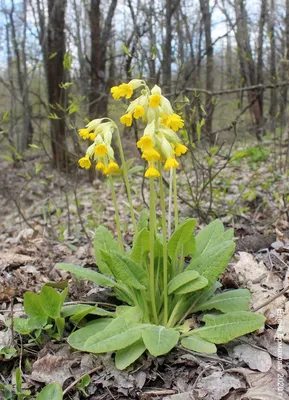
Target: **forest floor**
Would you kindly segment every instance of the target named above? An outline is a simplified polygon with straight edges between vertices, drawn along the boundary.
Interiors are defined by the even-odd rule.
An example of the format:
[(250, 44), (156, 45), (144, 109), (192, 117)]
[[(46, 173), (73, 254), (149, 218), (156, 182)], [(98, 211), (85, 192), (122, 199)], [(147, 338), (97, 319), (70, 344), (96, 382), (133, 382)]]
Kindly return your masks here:
[[(247, 335), (220, 347), (216, 356), (201, 355), (178, 347), (167, 356), (155, 358), (145, 355), (127, 371), (117, 371), (110, 354), (100, 356), (72, 351), (66, 343), (52, 340), (47, 337), (40, 347), (31, 345), (5, 326), (8, 318), (23, 316), (23, 296), (26, 291), (38, 292), (44, 283), (69, 281), (69, 302), (107, 302), (109, 294), (103, 289), (87, 282), (77, 281), (68, 274), (55, 268), (56, 263), (63, 262), (95, 268), (92, 239), (94, 230), (102, 223), (116, 235), (113, 207), (109, 190), (105, 181), (97, 179), (91, 186), (84, 171), (74, 174), (66, 175), (53, 171), (41, 156), (34, 156), (21, 163), (21, 168), (15, 169), (11, 163), (2, 159), (0, 163), (0, 227), (0, 382), (5, 385), (15, 384), (15, 370), (21, 363), (23, 387), (37, 393), (44, 385), (57, 380), (67, 389), (66, 399), (160, 399), (183, 400), (192, 399), (221, 400), (235, 400), (258, 399), (262, 400), (289, 399), (289, 268), (289, 213), (287, 187), (288, 176), (280, 172), (277, 178), (272, 176), (276, 172), (268, 160), (253, 168), (248, 163), (235, 165), (229, 171), (224, 171), (215, 182), (216, 188), (226, 185), (226, 193), (216, 191), (215, 214), (221, 218), (226, 226), (235, 228), (236, 252), (221, 280), (224, 289), (240, 287), (248, 288), (252, 294), (251, 308), (266, 315), (266, 326), (253, 335)], [(126, 245), (130, 246), (132, 239), (132, 228), (128, 218), (128, 207), (123, 184), (118, 180), (116, 188)], [(147, 188), (140, 175), (135, 175), (133, 189), (135, 211), (140, 212), (148, 195)], [(88, 372), (91, 382), (85, 389), (86, 395), (77, 386), (77, 379)], [(192, 210), (180, 202), (180, 215), (197, 217)], [(5, 347), (16, 347), (17, 354), (7, 359), (1, 351)], [(233, 211), (226, 211), (230, 204), (235, 206), (243, 189), (241, 199)], [(277, 339), (281, 325), (283, 340), (280, 346)], [(284, 363), (279, 363), (281, 350)], [(197, 230), (205, 225), (200, 222)]]

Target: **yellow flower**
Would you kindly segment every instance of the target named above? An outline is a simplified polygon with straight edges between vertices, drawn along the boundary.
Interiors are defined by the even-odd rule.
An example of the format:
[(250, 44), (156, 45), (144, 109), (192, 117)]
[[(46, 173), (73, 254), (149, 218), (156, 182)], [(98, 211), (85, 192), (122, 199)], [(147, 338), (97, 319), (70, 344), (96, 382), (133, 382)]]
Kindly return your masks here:
[(148, 178), (156, 178), (160, 176), (160, 172), (153, 166), (151, 166), (146, 170), (145, 175), (145, 177)]
[(139, 105), (135, 107), (133, 116), (135, 119), (139, 119), (140, 117), (144, 116), (145, 112), (145, 110), (143, 106)]
[(112, 95), (115, 100), (117, 100), (121, 98), (122, 97), (126, 97), (126, 99), (132, 98), (131, 97), (133, 93), (133, 87), (131, 84), (127, 84), (123, 83), (121, 85), (112, 87), (111, 90)]
[(78, 163), (80, 167), (85, 169), (89, 169), (91, 165), (91, 162), (89, 156), (85, 156), (78, 160)]
[(105, 167), (106, 166), (102, 163), (104, 162), (98, 161), (95, 168), (97, 169), (95, 170), (103, 170)]
[(151, 149), (153, 141), (151, 137), (147, 135), (144, 136), (143, 135), (137, 143), (137, 147), (140, 148), (141, 148), (142, 151), (145, 152)]
[(161, 124), (163, 124), (167, 126), (168, 118), (169, 120), (169, 115), (165, 114), (162, 115)]
[(173, 114), (169, 116), (165, 124), (174, 131), (176, 132), (184, 126), (184, 121), (180, 116), (176, 114)]
[(120, 121), (123, 125), (127, 125), (125, 126), (130, 127), (132, 124), (132, 114), (130, 113), (126, 113), (128, 114), (124, 114), (120, 119)]
[(119, 100), (120, 98), (121, 96), (122, 98), (122, 92), (120, 88), (118, 87), (120, 86), (115, 86), (110, 89), (112, 90), (110, 90), (112, 95), (115, 100)]
[(89, 139), (92, 141), (94, 141), (96, 137), (96, 133), (90, 133), (89, 135)]
[(158, 107), (161, 103), (161, 95), (158, 93), (156, 93), (152, 95), (149, 98), (149, 106), (153, 108), (154, 108)]
[(80, 128), (78, 132), (79, 134), (82, 138), (82, 139), (86, 139), (90, 138), (90, 134), (89, 131), (90, 133), (89, 129), (85, 128), (81, 129)]
[(184, 145), (180, 143), (177, 143), (174, 149), (174, 152), (177, 157), (179, 157), (183, 154), (185, 154), (188, 150), (188, 148)]
[(165, 163), (164, 167), (166, 170), (170, 170), (172, 168), (177, 168), (179, 164), (175, 158), (171, 157), (167, 159)]
[(143, 153), (142, 158), (143, 158), (149, 162), (156, 161), (160, 160), (161, 157), (159, 153), (153, 148), (149, 148), (151, 149), (148, 149)]
[(156, 161), (160, 160), (161, 156), (159, 152), (157, 151), (152, 147), (151, 149), (148, 149), (143, 153), (142, 158), (150, 162), (152, 161)]
[(127, 84), (123, 83), (118, 87), (120, 88), (122, 93), (122, 97), (124, 97), (125, 95), (126, 99), (127, 99), (131, 98), (133, 93), (133, 86), (131, 84)]
[(102, 143), (97, 145), (96, 144), (95, 151), (95, 155), (99, 157), (104, 157), (107, 153), (108, 155), (108, 150), (106, 144)]
[(106, 174), (110, 174), (118, 170), (119, 168), (118, 164), (115, 161), (111, 160), (110, 161), (104, 173)]

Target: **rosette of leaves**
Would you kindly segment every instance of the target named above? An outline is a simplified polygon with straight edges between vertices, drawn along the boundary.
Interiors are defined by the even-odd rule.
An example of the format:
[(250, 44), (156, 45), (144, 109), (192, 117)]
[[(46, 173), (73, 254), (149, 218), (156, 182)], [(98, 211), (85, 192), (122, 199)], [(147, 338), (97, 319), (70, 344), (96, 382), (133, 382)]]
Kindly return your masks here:
[[(233, 230), (225, 230), (219, 219), (206, 226), (195, 238), (194, 231), (196, 221), (188, 218), (182, 222), (167, 242), (168, 256), (168, 303), (169, 319), (163, 324), (164, 306), (162, 267), (163, 263), (162, 252), (163, 238), (155, 235), (154, 262), (154, 287), (158, 318), (158, 324), (154, 320), (151, 311), (151, 294), (149, 290), (149, 240), (150, 234), (147, 228), (147, 219), (142, 215), (133, 243), (132, 249), (126, 253), (122, 253), (112, 235), (105, 227), (101, 226), (96, 230), (94, 241), (95, 258), (100, 273), (83, 267), (67, 264), (57, 264), (57, 268), (69, 271), (78, 278), (90, 280), (101, 286), (109, 287), (124, 304), (116, 308), (115, 312), (108, 312), (97, 307), (97, 312), (94, 307), (86, 306), (79, 311), (82, 316), (91, 312), (99, 316), (71, 334), (68, 338), (68, 342), (74, 349), (95, 353), (115, 352), (115, 360), (117, 368), (124, 369), (134, 362), (146, 351), (155, 356), (166, 354), (179, 343), (184, 347), (202, 353), (216, 353), (216, 344), (225, 343), (235, 338), (258, 329), (264, 322), (265, 316), (248, 311), (251, 292), (245, 289), (217, 292), (221, 285), (217, 280), (225, 270), (234, 251)], [(191, 318), (205, 312), (199, 324), (197, 318)]]

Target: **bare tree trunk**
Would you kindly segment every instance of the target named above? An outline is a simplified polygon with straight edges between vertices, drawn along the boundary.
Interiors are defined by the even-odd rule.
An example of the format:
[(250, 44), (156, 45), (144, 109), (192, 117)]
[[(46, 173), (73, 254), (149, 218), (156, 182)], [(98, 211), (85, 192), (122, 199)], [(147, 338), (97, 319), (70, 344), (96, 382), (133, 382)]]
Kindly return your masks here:
[[(274, 0), (270, 0), (270, 13), (268, 26), (270, 41), (270, 78), (272, 84), (276, 84), (276, 50), (275, 31), (274, 27), (275, 23), (275, 9)], [(272, 88), (270, 94), (270, 108), (269, 112), (272, 122), (273, 126), (275, 126), (275, 122), (277, 110), (277, 93), (275, 88)]]
[[(31, 109), (29, 103), (28, 95), (27, 76), (26, 53), (26, 40), (27, 18), (26, 20), (27, 12), (27, 2), (28, 1), (24, 0), (23, 4), (24, 26), (22, 45), (22, 58), (20, 52), (15, 25), (13, 14), (15, 10), (14, 0), (12, 0), (12, 7), (9, 16), (11, 28), (12, 36), (12, 40), (16, 61), (17, 75), (18, 83), (21, 96), (21, 100), (24, 113), (24, 120), (23, 129), (20, 141), (20, 153), (24, 152), (28, 147), (32, 140), (33, 134), (33, 129), (31, 117)], [(22, 70), (21, 64), (24, 68)]]
[(100, 35), (100, 0), (91, 0), (90, 7), (90, 32), (91, 44), (90, 67), (90, 80), (89, 103), (89, 118), (94, 119), (98, 117), (99, 88), (100, 84), (99, 74), (100, 72), (101, 42)]
[(100, 0), (91, 0), (90, 6), (91, 52), (90, 63), (91, 67), (90, 74), (89, 112), (90, 118), (94, 118), (104, 116), (107, 114), (107, 101), (108, 101), (106, 93), (107, 90), (105, 76), (106, 66), (107, 50), (109, 39), (111, 34), (112, 22), (115, 10), (117, 4), (117, 0), (112, 0), (109, 7), (108, 13), (105, 18), (104, 26), (102, 32), (100, 24), (101, 17), (100, 6)]
[[(261, 3), (261, 8), (259, 22), (259, 26), (257, 56), (257, 84), (263, 84), (264, 82), (263, 69), (263, 52), (264, 34), (264, 30), (266, 19), (267, 0), (262, 0)], [(262, 116), (263, 114), (263, 91), (260, 95), (259, 100), (261, 112)]]
[[(213, 53), (213, 49), (211, 31), (211, 14), (210, 9), (209, 0), (200, 0), (200, 6), (204, 27), (206, 43), (206, 90), (213, 91), (214, 83), (214, 70)], [(209, 138), (210, 145), (214, 145), (215, 138), (211, 134), (212, 130), (213, 116), (213, 111), (212, 94), (206, 94), (206, 111), (207, 115), (205, 127), (206, 132)]]
[[(236, 38), (239, 50), (239, 56), (242, 75), (244, 82), (249, 86), (256, 85), (256, 75), (255, 66), (252, 53), (248, 29), (248, 18), (244, 0), (235, 0), (235, 9), (237, 24), (237, 29)], [(262, 109), (260, 103), (260, 93), (256, 91), (248, 91), (248, 102), (253, 105), (251, 107), (251, 112), (254, 116), (257, 125), (256, 134), (257, 139), (261, 141), (261, 131), (263, 120), (262, 113)]]
[[(65, 106), (65, 97), (63, 91), (59, 86), (64, 80), (64, 68), (63, 63), (65, 52), (65, 35), (64, 31), (65, 25), (65, 18), (66, 0), (61, 1), (57, 0), (48, 0), (48, 11), (49, 19), (48, 24), (47, 47), (47, 57), (46, 61), (48, 93), (49, 102), (53, 107), (57, 104), (64, 108)], [(64, 169), (67, 163), (66, 133), (65, 128), (65, 116), (63, 115), (58, 119), (51, 119), (50, 127), (53, 165), (58, 168)]]
[[(282, 40), (284, 41), (284, 45), (283, 46), (284, 50), (282, 54), (284, 54), (283, 58), (282, 67), (282, 76), (284, 81), (288, 79), (289, 73), (289, 0), (286, 0), (286, 4), (285, 25), (285, 38)], [(281, 92), (280, 112), (283, 124), (287, 123), (286, 122), (286, 108), (287, 104), (288, 92), (287, 86), (283, 86)]]
[(165, 26), (166, 32), (163, 55), (163, 84), (164, 88), (167, 92), (171, 92), (172, 76), (172, 71), (171, 67), (172, 61), (172, 19), (175, 12), (181, 0), (166, 0), (166, 4), (165, 8), (166, 12), (165, 17)]
[(231, 37), (228, 33), (227, 37), (226, 50), (226, 56), (227, 82), (227, 87), (229, 88), (233, 87), (234, 83), (233, 73), (232, 58), (232, 52)]

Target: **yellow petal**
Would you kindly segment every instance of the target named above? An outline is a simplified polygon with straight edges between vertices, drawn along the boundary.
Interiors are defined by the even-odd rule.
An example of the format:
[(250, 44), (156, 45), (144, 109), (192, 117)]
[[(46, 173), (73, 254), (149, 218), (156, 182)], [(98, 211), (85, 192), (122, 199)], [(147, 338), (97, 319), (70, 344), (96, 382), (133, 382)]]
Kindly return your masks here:
[(172, 168), (177, 168), (179, 164), (175, 158), (171, 157), (166, 160), (164, 168), (167, 170), (170, 170)]
[(156, 178), (160, 176), (160, 173), (155, 167), (151, 166), (146, 170), (145, 175), (145, 177), (148, 178)]

